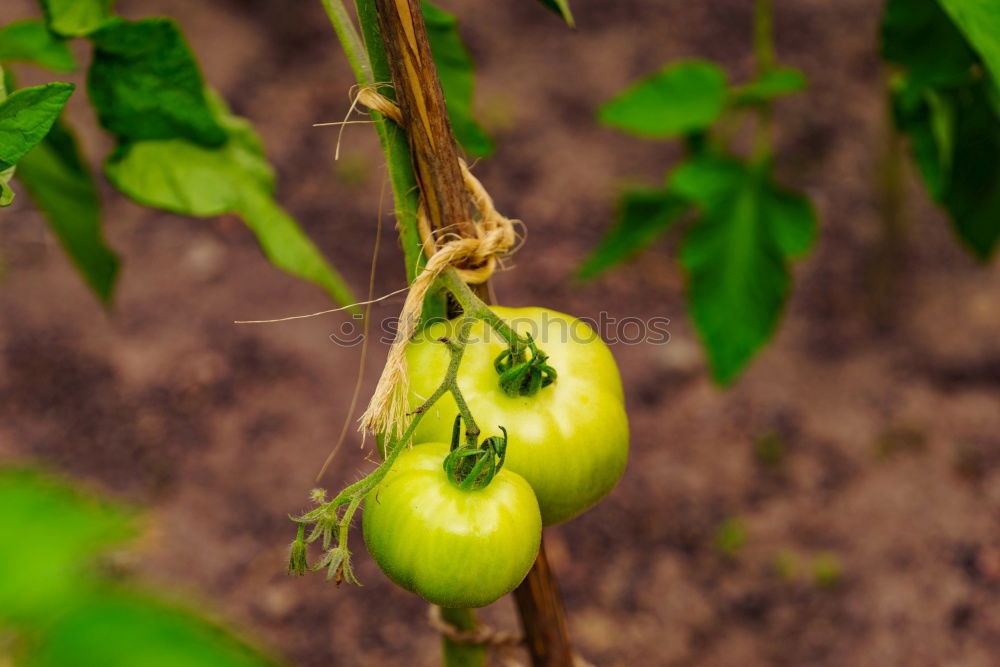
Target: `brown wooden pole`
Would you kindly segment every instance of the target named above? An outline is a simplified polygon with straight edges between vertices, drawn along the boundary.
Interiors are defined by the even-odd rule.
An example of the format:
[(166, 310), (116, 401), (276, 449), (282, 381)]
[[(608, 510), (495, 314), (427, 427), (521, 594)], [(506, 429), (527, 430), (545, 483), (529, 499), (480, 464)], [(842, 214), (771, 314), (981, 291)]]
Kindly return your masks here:
[(572, 648), (570, 644), (564, 608), (558, 589), (557, 583), (548, 563), (543, 539), (536, 562), (521, 585), (514, 592), (527, 647), (531, 656), (534, 667), (570, 667), (574, 664)]
[[(452, 133), (443, 94), (431, 53), (419, 0), (375, 0), (380, 28), (387, 55), (397, 101), (402, 113), (404, 129), (408, 137), (419, 187), (433, 231), (445, 229), (462, 237), (474, 237), (473, 210), (459, 167), (459, 155)], [(563, 607), (556, 583), (546, 558), (543, 544), (535, 564), (515, 594), (530, 654), (534, 667), (572, 667), (573, 661)], [(485, 284), (476, 287), (477, 295), (488, 300), (488, 290)]]

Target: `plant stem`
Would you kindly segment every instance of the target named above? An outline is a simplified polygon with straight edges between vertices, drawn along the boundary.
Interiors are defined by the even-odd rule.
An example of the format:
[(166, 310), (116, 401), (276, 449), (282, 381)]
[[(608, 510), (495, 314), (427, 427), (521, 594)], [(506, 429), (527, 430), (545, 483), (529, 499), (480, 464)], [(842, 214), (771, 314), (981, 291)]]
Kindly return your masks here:
[[(391, 122), (372, 112), (387, 160), (409, 282), (417, 275), (425, 261), (416, 221), (420, 195), (427, 207), (433, 231), (448, 230), (463, 236), (473, 236), (472, 211), (457, 164), (458, 157), (418, 0), (354, 0), (371, 70), (369, 80), (364, 66), (351, 64), (360, 84), (381, 84), (391, 80), (407, 126), (405, 134)], [(543, 548), (531, 572), (516, 593), (523, 624), (532, 639), (529, 645), (534, 665), (572, 665), (572, 657), (563, 609)], [(484, 319), (511, 343), (518, 335), (486, 307), (461, 280), (451, 290), (467, 315)], [(446, 664), (461, 667), (485, 664), (485, 647), (452, 651), (445, 649)], [(441, 317), (446, 313), (445, 298), (438, 292), (425, 298), (423, 317)], [(390, 465), (408, 437), (397, 443), (388, 443), (385, 464)], [(349, 33), (337, 31), (346, 50), (357, 48)], [(473, 630), (476, 618), (471, 609), (461, 613), (464, 621)], [(452, 350), (455, 373), (465, 344)], [(475, 292), (488, 302), (488, 286), (477, 285)], [(461, 398), (450, 366), (449, 373), (457, 403)], [(343, 14), (329, 11), (336, 31)], [(449, 662), (452, 653), (469, 659), (465, 662)], [(423, 413), (417, 413), (406, 433), (410, 434)], [(433, 399), (442, 395), (447, 378)], [(453, 271), (448, 271), (449, 277), (457, 279)], [(536, 629), (534, 619), (541, 621)]]
[[(398, 226), (401, 245), (404, 253), (407, 281), (411, 282), (421, 270), (426, 260), (422, 250), (417, 224), (419, 193), (411, 161), (406, 137), (402, 129), (373, 110), (371, 114), (385, 156), (394, 202), (394, 211)], [(359, 85), (373, 85), (388, 84), (390, 77), (387, 59), (379, 30), (374, 0), (356, 0), (355, 4), (361, 31), (359, 35), (342, 0), (321, 0)], [(423, 320), (443, 318), (446, 314), (444, 298), (438, 294), (432, 294), (424, 301)], [(391, 98), (395, 98), (391, 88), (387, 86), (380, 92)]]
[(324, 7), (349, 62), (356, 79), (360, 85), (374, 82), (371, 62), (362, 42), (346, 9), (341, 0), (321, 0)]
[(773, 34), (773, 7), (772, 0), (755, 0), (754, 11), (754, 49), (759, 74), (774, 67), (776, 62)]
[[(773, 9), (772, 0), (755, 0), (753, 26), (753, 43), (758, 75), (763, 74), (775, 66), (776, 60), (773, 33)], [(757, 122), (754, 133), (751, 160), (756, 166), (765, 166), (770, 160), (772, 151), (773, 131), (773, 107), (771, 101), (760, 104), (757, 113)]]
[[(460, 643), (455, 642), (442, 634), (442, 648), (445, 665), (449, 667), (479, 667), (485, 664), (486, 654), (486, 647), (480, 644)], [(478, 624), (474, 610), (455, 608), (441, 608), (441, 619), (463, 632), (470, 632), (476, 630)]]
[(891, 90), (886, 82), (882, 153), (878, 165), (877, 197), (879, 205), (882, 235), (869, 267), (871, 290), (869, 294), (871, 311), (876, 328), (884, 330), (892, 327), (896, 314), (894, 306), (900, 267), (903, 260), (907, 223), (903, 193), (903, 143), (893, 117)]

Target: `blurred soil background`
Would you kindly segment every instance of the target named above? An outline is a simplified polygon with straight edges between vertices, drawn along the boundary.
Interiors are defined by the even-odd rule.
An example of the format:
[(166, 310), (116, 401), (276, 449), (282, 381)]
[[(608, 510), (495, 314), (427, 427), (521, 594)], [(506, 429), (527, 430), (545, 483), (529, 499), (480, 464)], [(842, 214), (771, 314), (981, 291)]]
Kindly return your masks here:
[[(494, 287), (504, 305), (538, 304), (586, 317), (670, 317), (667, 345), (616, 345), (634, 431), (631, 465), (613, 495), (588, 514), (546, 532), (550, 555), (565, 597), (572, 636), (584, 656), (597, 665), (996, 665), (1000, 644), (1000, 263), (980, 267), (965, 254), (909, 170), (904, 195), (908, 232), (892, 252), (885, 253), (877, 189), (885, 138), (884, 80), (876, 50), (880, 3), (858, 0), (777, 2), (778, 58), (807, 72), (810, 90), (777, 104), (778, 177), (812, 197), (822, 222), (818, 246), (796, 269), (795, 290), (779, 335), (731, 390), (713, 387), (685, 310), (673, 236), (595, 284), (574, 285), (571, 273), (609, 224), (620, 185), (658, 182), (677, 156), (674, 144), (639, 141), (597, 125), (594, 108), (633, 79), (680, 57), (719, 59), (736, 82), (751, 75), (751, 2), (576, 1), (577, 30), (571, 32), (534, 2), (449, 2), (478, 65), (478, 106), (499, 150), (475, 169), (506, 214), (526, 221), (529, 240)], [(436, 665), (439, 649), (421, 600), (390, 585), (365, 554), (359, 532), (353, 542), (362, 588), (336, 587), (318, 575), (293, 580), (283, 572), (293, 529), (286, 514), (298, 512), (346, 417), (361, 348), (332, 344), (329, 333), (357, 326), (343, 315), (265, 326), (235, 326), (232, 321), (306, 313), (330, 307), (320, 291), (272, 269), (238, 219), (193, 220), (141, 209), (104, 186), (106, 235), (125, 260), (115, 304), (107, 313), (91, 297), (24, 194), (0, 216), (0, 456), (38, 461), (149, 509), (149, 534), (128, 562), (141, 576), (196, 598), (299, 666)], [(310, 125), (342, 119), (349, 104), (350, 72), (319, 2), (131, 0), (117, 7), (129, 18), (166, 14), (179, 20), (213, 85), (259, 128), (279, 172), (279, 197), (362, 296), (367, 284), (384, 171), (372, 128), (356, 124), (345, 129), (339, 163), (332, 160), (339, 131)], [(380, 295), (404, 285), (401, 255), (386, 215), (375, 290)], [(321, 485), (334, 490), (369, 466), (354, 430)], [(513, 604), (505, 599), (483, 613), (493, 625), (516, 628)], [(89, 128), (82, 142), (92, 164), (109, 151), (108, 138)], [(29, 0), (3, 0), (0, 23), (35, 14)], [(69, 104), (79, 128), (96, 127), (80, 89)], [(371, 345), (363, 398), (373, 386), (386, 346)], [(398, 297), (375, 308), (376, 319), (397, 314)], [(54, 77), (20, 66), (24, 84)]]

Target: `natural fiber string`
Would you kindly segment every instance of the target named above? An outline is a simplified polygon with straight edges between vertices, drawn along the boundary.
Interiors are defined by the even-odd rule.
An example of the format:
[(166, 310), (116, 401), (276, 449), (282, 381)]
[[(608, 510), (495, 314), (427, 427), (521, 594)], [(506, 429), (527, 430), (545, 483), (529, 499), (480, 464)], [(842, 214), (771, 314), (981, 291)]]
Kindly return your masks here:
[[(408, 393), (406, 347), (418, 324), (425, 296), (439, 275), (448, 268), (454, 268), (462, 280), (469, 284), (480, 284), (487, 281), (497, 268), (498, 258), (508, 253), (518, 240), (513, 221), (500, 214), (482, 184), (472, 175), (464, 161), (459, 160), (464, 184), (480, 217), (472, 222), (477, 236), (473, 238), (436, 239), (423, 202), (418, 208), (418, 229), (427, 262), (411, 284), (400, 315), (398, 327), (386, 364), (369, 405), (361, 419), (361, 430), (395, 435), (406, 414)], [(357, 101), (400, 124), (403, 119), (400, 110), (392, 101), (378, 93), (372, 85), (359, 89)]]
[(504, 646), (517, 646), (523, 643), (524, 639), (519, 632), (497, 630), (485, 625), (479, 625), (475, 630), (467, 631), (461, 630), (444, 619), (440, 608), (432, 604), (428, 609), (428, 619), (431, 626), (441, 634), (454, 643), (459, 644), (474, 644), (493, 647)]

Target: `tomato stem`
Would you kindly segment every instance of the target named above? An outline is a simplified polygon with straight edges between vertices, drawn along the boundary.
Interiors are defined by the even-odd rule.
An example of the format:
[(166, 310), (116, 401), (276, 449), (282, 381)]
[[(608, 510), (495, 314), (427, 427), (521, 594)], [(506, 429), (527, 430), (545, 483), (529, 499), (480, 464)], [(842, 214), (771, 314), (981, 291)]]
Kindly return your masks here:
[[(293, 544), (289, 565), (289, 573), (303, 574), (307, 569), (312, 571), (327, 568), (329, 578), (350, 583), (358, 583), (353, 573), (348, 546), (349, 529), (355, 514), (364, 500), (387, 475), (399, 454), (408, 443), (427, 410), (446, 393), (451, 392), (459, 409), (461, 418), (466, 426), (466, 436), (474, 443), (478, 441), (479, 430), (457, 384), (457, 376), (475, 318), (467, 315), (462, 320), (456, 339), (447, 341), (451, 357), (445, 376), (441, 383), (425, 402), (409, 414), (413, 417), (400, 437), (389, 437), (385, 444), (385, 458), (376, 469), (357, 482), (346, 487), (330, 501), (323, 500), (324, 494), (317, 494), (318, 507), (298, 517), (292, 517), (299, 525), (298, 536)], [(321, 538), (324, 554), (313, 566), (308, 564), (307, 546)], [(315, 525), (309, 536), (302, 539), (305, 525)]]
[[(553, 383), (557, 377), (557, 372), (551, 365), (547, 364), (548, 356), (539, 349), (530, 335), (521, 336), (506, 322), (492, 311), (466, 284), (452, 268), (440, 275), (439, 281), (446, 290), (451, 293), (466, 315), (482, 320), (502, 337), (508, 343), (508, 349), (499, 356), (495, 363), (500, 385), (504, 392), (511, 396), (531, 396), (541, 389)], [(526, 352), (530, 352), (530, 358), (526, 357)]]

